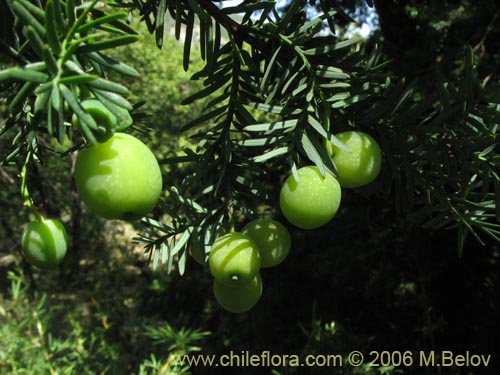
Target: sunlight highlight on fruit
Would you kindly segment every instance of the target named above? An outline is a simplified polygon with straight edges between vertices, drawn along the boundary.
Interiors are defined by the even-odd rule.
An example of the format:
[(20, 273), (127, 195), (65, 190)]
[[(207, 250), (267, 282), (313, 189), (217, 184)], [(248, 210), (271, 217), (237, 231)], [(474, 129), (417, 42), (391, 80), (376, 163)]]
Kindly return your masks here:
[(29, 263), (37, 267), (44, 269), (51, 269), (57, 267), (62, 261), (66, 255), (68, 244), (68, 237), (64, 225), (59, 221), (55, 219), (43, 219), (40, 221), (33, 221), (28, 224), (23, 232), (21, 241), (23, 254)]
[(280, 193), (280, 206), (283, 214), (289, 222), (301, 229), (314, 229), (322, 226), (329, 222), (337, 213), (341, 199), (341, 190), (340, 185), (334, 176), (328, 173), (323, 177), (316, 166), (308, 166), (298, 169), (299, 180), (297, 182), (292, 174), (285, 180)]
[(96, 214), (107, 219), (138, 220), (145, 216), (157, 205), (162, 189), (162, 177), (159, 165), (154, 155), (148, 147), (138, 139), (125, 133), (116, 133), (104, 143), (99, 143), (81, 150), (78, 155), (75, 166), (75, 182), (80, 197), (87, 207)]
[(279, 264), (286, 258), (289, 253), (291, 245), (291, 240), (289, 232), (284, 225), (277, 221), (266, 218), (260, 218), (249, 223), (243, 228), (242, 232), (252, 238), (258, 246), (261, 259), (261, 267), (265, 268), (275, 266)]

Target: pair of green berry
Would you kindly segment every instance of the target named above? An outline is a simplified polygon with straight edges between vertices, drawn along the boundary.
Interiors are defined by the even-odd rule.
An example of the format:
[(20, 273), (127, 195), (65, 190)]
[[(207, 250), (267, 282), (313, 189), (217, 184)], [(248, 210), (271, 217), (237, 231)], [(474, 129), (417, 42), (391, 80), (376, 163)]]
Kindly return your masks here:
[(376, 141), (368, 134), (357, 131), (349, 131), (335, 135), (346, 146), (347, 151), (329, 143), (327, 149), (337, 170), (337, 178), (325, 171), (324, 177), (316, 166), (306, 166), (297, 170), (297, 176), (291, 175), (285, 180), (280, 193), (280, 209), (289, 222), (301, 229), (313, 229), (323, 226), (333, 218), (339, 209), (341, 198), (341, 188), (357, 188), (368, 184), (374, 180), (380, 172), (382, 155), (380, 148)]

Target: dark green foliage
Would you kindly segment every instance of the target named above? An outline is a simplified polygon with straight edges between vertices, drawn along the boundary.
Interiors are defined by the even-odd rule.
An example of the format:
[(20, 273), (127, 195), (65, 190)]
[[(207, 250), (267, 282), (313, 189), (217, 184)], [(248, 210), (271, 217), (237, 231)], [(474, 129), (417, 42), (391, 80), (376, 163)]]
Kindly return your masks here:
[[(104, 78), (106, 71), (112, 71), (131, 76), (138, 75), (133, 68), (109, 59), (104, 51), (134, 42), (138, 38), (134, 31), (121, 21), (127, 14), (122, 12), (107, 14), (94, 8), (98, 1), (93, 1), (77, 8), (72, 2), (63, 3), (58, 0), (47, 1), (43, 9), (35, 3), (22, 0), (6, 2), (9, 7), (8, 15), (14, 19), (13, 27), (9, 32), (14, 34), (15, 40), (8, 47), (7, 55), (18, 65), (1, 71), (0, 80), (2, 91), (7, 93), (8, 97), (7, 121), (2, 126), (0, 135), (19, 127), (25, 130), (15, 140), (10, 150), (1, 156), (3, 164), (21, 157), (31, 149), (30, 138), (36, 139), (39, 134), (45, 133), (56, 138), (62, 144), (69, 129), (65, 124), (73, 113), (78, 117), (83, 137), (90, 143), (96, 142), (94, 134), (98, 127), (93, 119), (79, 104), (84, 92), (92, 93), (97, 96), (128, 95), (128, 89)], [(130, 104), (120, 96), (117, 100), (102, 102), (113, 112), (118, 112), (117, 107), (131, 108)], [(65, 17), (61, 16), (65, 8)]]
[[(379, 79), (376, 75), (377, 56), (373, 57), (368, 69), (363, 65), (363, 52), (353, 52), (351, 48), (359, 42), (355, 39), (343, 41), (334, 36), (323, 34), (323, 22), (328, 20), (337, 12), (326, 5), (328, 12), (310, 22), (305, 16), (305, 3), (297, 2), (282, 14), (277, 13), (273, 3), (261, 2), (247, 2), (237, 7), (220, 9), (209, 1), (124, 3), (139, 10), (150, 31), (155, 33), (157, 45), (162, 48), (167, 23), (172, 21), (178, 38), (181, 23), (187, 24), (184, 40), (184, 68), (189, 68), (193, 30), (196, 20), (201, 34), (199, 40), (201, 57), (205, 60), (205, 67), (193, 75), (193, 79), (202, 81), (206, 87), (183, 101), (187, 105), (211, 95), (205, 113), (182, 126), (181, 131), (195, 131), (194, 138), (199, 141), (195, 151), (186, 151), (185, 158), (176, 157), (165, 162), (191, 162), (195, 169), (170, 199), (179, 201), (180, 205), (171, 204), (167, 211), (173, 218), (172, 226), (149, 221), (145, 229), (150, 234), (140, 238), (154, 254), (151, 259), (170, 259), (172, 255), (180, 251), (180, 262), (184, 262), (184, 247), (194, 227), (202, 227), (209, 237), (218, 226), (234, 220), (235, 215), (251, 213), (256, 204), (269, 202), (273, 192), (259, 182), (265, 171), (260, 165), (271, 163), (277, 171), (283, 171), (286, 164), (293, 170), (309, 160), (316, 164), (323, 173), (334, 173), (335, 168), (324, 147), (325, 140), (331, 141), (343, 147), (332, 134), (330, 127), (331, 109), (345, 108), (366, 98), (372, 89), (363, 86), (362, 79)], [(182, 234), (179, 241), (170, 243), (166, 240), (176, 234)], [(260, 112), (265, 114), (269, 122), (259, 123)], [(231, 18), (234, 13), (245, 13), (241, 19)], [(195, 202), (198, 207), (194, 211), (189, 206)], [(164, 234), (153, 235), (158, 230)]]
[[(297, 1), (278, 8), (274, 2), (249, 0), (229, 9), (206, 0), (133, 1), (99, 2), (83, 17), (91, 2), (14, 0), (0, 3), (2, 17), (0, 72), (0, 328), (0, 373), (32, 373), (135, 374), (221, 373), (220, 368), (171, 366), (172, 355), (199, 351), (204, 354), (270, 350), (272, 354), (341, 354), (344, 359), (351, 350), (424, 350), (449, 350), (494, 355), (489, 368), (453, 367), (446, 374), (498, 374), (497, 356), (500, 213), (497, 133), (499, 120), (498, 45), (495, 2), (463, 1), (373, 1), (382, 25), (369, 40), (343, 37), (351, 17), (366, 16), (368, 7), (358, 1)], [(244, 316), (233, 316), (219, 309), (212, 294), (208, 270), (190, 260), (188, 250), (192, 235), (209, 247), (220, 227), (237, 229), (265, 211), (278, 219), (277, 194), (284, 177), (306, 164), (316, 164), (325, 174), (336, 170), (326, 152), (325, 142), (339, 143), (333, 134), (350, 129), (367, 131), (378, 140), (384, 152), (384, 166), (378, 180), (367, 187), (345, 192), (337, 218), (319, 231), (300, 231), (289, 226), (293, 244), (289, 257), (278, 269), (263, 273), (264, 293), (258, 305)], [(152, 214), (131, 228), (120, 223), (103, 223), (82, 209), (71, 183), (71, 158), (82, 143), (93, 142), (97, 125), (81, 108), (81, 100), (93, 95), (116, 114), (119, 108), (131, 110), (137, 131), (150, 131), (148, 140), (163, 165), (166, 198)], [(63, 218), (73, 243), (59, 272), (41, 273), (27, 269), (6, 277), (4, 265), (20, 259), (18, 239), (33, 210)], [(374, 368), (367, 365), (356, 368), (230, 368), (232, 374), (434, 374), (437, 368)], [(145, 26), (152, 34), (149, 45), (135, 41)], [(84, 125), (80, 134), (69, 121), (75, 113)], [(127, 240), (139, 228), (136, 248)], [(186, 83), (179, 73), (186, 68), (192, 80)], [(21, 184), (30, 188), (28, 196), (19, 194)], [(31, 210), (22, 204), (32, 200)], [(320, 17), (309, 17), (313, 9)]]
[(386, 160), (392, 170), (395, 201), (398, 210), (409, 212), (412, 219), (421, 224), (427, 220), (424, 227), (458, 228), (458, 249), (461, 254), (466, 234), (471, 234), (482, 243), (478, 230), (495, 239), (498, 234), (497, 198), (498, 170), (495, 135), (498, 127), (497, 99), (491, 95), (494, 86), (482, 87), (474, 70), (472, 50), (468, 47), (464, 61), (464, 75), (450, 83), (438, 78), (432, 91), (423, 96), (418, 86), (420, 81), (414, 80), (407, 84), (405, 80), (387, 81), (377, 97), (373, 97), (369, 100), (371, 104), (354, 112), (356, 116), (350, 120), (367, 127), (375, 122), (379, 124), (378, 130)]
[[(336, 171), (324, 147), (326, 141), (342, 146), (332, 134), (352, 127), (364, 129), (383, 141), (386, 169), (385, 180), (365, 191), (376, 195), (378, 188), (393, 199), (397, 208), (408, 213), (412, 220), (427, 227), (455, 228), (457, 232), (457, 249), (461, 255), (465, 238), (470, 234), (482, 244), (485, 240), (483, 234), (498, 242), (498, 229), (496, 207), (498, 185), (495, 159), (496, 103), (491, 94), (495, 89), (482, 85), (476, 71), (473, 54), (470, 48), (466, 50), (463, 67), (455, 76), (437, 76), (436, 83), (431, 89), (423, 80), (413, 80), (390, 73), (396, 64), (384, 60), (380, 46), (367, 45), (355, 38), (342, 40), (326, 31), (324, 20), (330, 26), (338, 10), (320, 2), (316, 5), (326, 13), (310, 20), (306, 17), (306, 3), (298, 1), (278, 13), (272, 3), (247, 1), (236, 7), (219, 9), (209, 2), (179, 2), (134, 3), (147, 23), (154, 24), (150, 31), (156, 33), (158, 46), (162, 47), (162, 36), (169, 21), (174, 23), (178, 38), (181, 23), (187, 23), (188, 34), (185, 39), (184, 67), (188, 68), (192, 41), (189, 35), (195, 18), (199, 23), (201, 55), (207, 65), (192, 77), (203, 81), (205, 88), (183, 101), (186, 105), (211, 95), (212, 99), (204, 114), (186, 124), (181, 131), (200, 129), (196, 135), (200, 142), (196, 152), (188, 151), (183, 159), (175, 158), (171, 162), (185, 161), (195, 165), (195, 172), (179, 190), (180, 195), (193, 199), (205, 209), (191, 216), (177, 216), (165, 236), (191, 232), (193, 225), (211, 229), (234, 215), (252, 213), (251, 201), (267, 202), (277, 190), (258, 184), (257, 169), (259, 164), (279, 173), (295, 172), (299, 165), (312, 162), (324, 173)], [(163, 235), (153, 240), (150, 232), (147, 242), (151, 250), (168, 251)], [(267, 113), (267, 122), (258, 122), (258, 113)], [(245, 14), (240, 18), (228, 17), (236, 13)], [(221, 27), (226, 38), (218, 38)], [(163, 17), (165, 10), (171, 17)]]
[(498, 54), (498, 36), (500, 32), (498, 20), (499, 6), (498, 2), (461, 0), (457, 1), (441, 1), (435, 0), (413, 1), (402, 2), (388, 1), (374, 1), (380, 26), (378, 33), (384, 36), (384, 48), (387, 53), (398, 62), (393, 68), (401, 74), (425, 78), (437, 71), (441, 73), (448, 79), (455, 75), (461, 64), (464, 46), (471, 45), (478, 60), (478, 67), (481, 77), (487, 81), (494, 77), (498, 78), (498, 71), (496, 65)]
[[(274, 203), (278, 178), (273, 176), (294, 173), (302, 165), (313, 163), (324, 173), (335, 173), (335, 166), (324, 146), (330, 142), (343, 147), (333, 134), (351, 128), (363, 129), (380, 139), (384, 151), (385, 177), (364, 192), (387, 196), (414, 221), (427, 227), (455, 229), (458, 234), (457, 247), (461, 255), (467, 234), (484, 244), (484, 235), (499, 242), (497, 193), (500, 183), (497, 171), (496, 135), (498, 116), (495, 84), (488, 85), (478, 76), (472, 48), (465, 48), (462, 67), (453, 75), (435, 74), (433, 87), (420, 78), (405, 77), (397, 68), (398, 62), (385, 61), (381, 48), (356, 38), (344, 39), (334, 34), (336, 22), (343, 27), (356, 13), (354, 3), (345, 3), (295, 1), (279, 10), (273, 2), (244, 1), (237, 6), (220, 8), (211, 1), (119, 1), (104, 9), (96, 9), (96, 1), (80, 6), (71, 2), (47, 1), (43, 8), (24, 1), (8, 3), (15, 21), (12, 27), (19, 39), (10, 47), (11, 58), (24, 63), (0, 71), (0, 78), (9, 92), (16, 91), (6, 101), (8, 118), (1, 131), (17, 133), (10, 148), (3, 154), (4, 164), (30, 154), (23, 164), (38, 156), (41, 133), (46, 133), (62, 143), (71, 128), (67, 122), (69, 114), (78, 116), (82, 137), (91, 144), (100, 130), (94, 120), (79, 104), (79, 100), (92, 94), (114, 113), (133, 107), (127, 99), (129, 83), (118, 76), (137, 76), (136, 69), (103, 52), (137, 40), (136, 31), (123, 21), (130, 12), (137, 11), (160, 48), (165, 48), (169, 29), (183, 44), (183, 68), (188, 70), (194, 53), (199, 53), (204, 62), (191, 77), (200, 84), (198, 91), (184, 98), (183, 104), (190, 106), (201, 101), (204, 110), (181, 126), (167, 119), (159, 119), (159, 125), (179, 133), (192, 135), (195, 147), (183, 147), (184, 155), (161, 159), (166, 164), (186, 163), (192, 172), (177, 186), (167, 186), (170, 203), (161, 206), (158, 213), (166, 213), (171, 220), (167, 225), (159, 214), (142, 222), (144, 231), (137, 239), (145, 244), (155, 267), (160, 259), (172, 266), (174, 257), (179, 263), (179, 271), (184, 271), (188, 240), (195, 227), (210, 239), (220, 225), (232, 226), (239, 216), (254, 216), (256, 206)], [(431, 20), (433, 12), (428, 7), (423, 13)], [(382, 13), (382, 5), (375, 3), (375, 9)], [(312, 19), (310, 11), (322, 12)]]

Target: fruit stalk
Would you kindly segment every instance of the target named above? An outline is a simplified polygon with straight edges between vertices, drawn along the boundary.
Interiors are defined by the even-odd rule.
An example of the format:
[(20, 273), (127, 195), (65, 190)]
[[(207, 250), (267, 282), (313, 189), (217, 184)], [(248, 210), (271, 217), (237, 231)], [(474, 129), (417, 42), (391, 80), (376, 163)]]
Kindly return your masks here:
[(23, 205), (27, 207), (35, 216), (36, 220), (42, 222), (43, 218), (42, 216), (36, 208), (31, 198), (27, 185), (27, 165), (31, 157), (31, 151), (28, 155), (20, 173), (21, 183), (21, 193), (23, 200)]

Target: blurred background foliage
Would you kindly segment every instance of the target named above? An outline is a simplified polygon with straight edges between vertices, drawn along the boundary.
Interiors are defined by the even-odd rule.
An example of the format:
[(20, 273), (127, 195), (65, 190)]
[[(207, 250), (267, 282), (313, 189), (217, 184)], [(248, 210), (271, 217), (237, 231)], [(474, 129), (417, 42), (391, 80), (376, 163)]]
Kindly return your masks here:
[[(30, 269), (19, 256), (20, 235), (28, 217), (17, 189), (17, 176), (5, 166), (0, 172), (0, 374), (220, 374), (221, 368), (173, 366), (169, 361), (175, 353), (223, 354), (248, 350), (255, 354), (266, 349), (276, 354), (346, 354), (352, 350), (413, 350), (451, 350), (457, 353), (493, 354), (489, 368), (364, 367), (320, 368), (231, 368), (228, 372), (246, 374), (496, 374), (500, 369), (500, 323), (500, 264), (498, 244), (488, 240), (484, 246), (468, 237), (462, 257), (458, 257), (454, 232), (422, 228), (383, 194), (369, 194), (363, 190), (345, 192), (342, 210), (333, 221), (320, 230), (306, 232), (289, 227), (294, 242), (290, 257), (279, 267), (263, 274), (264, 294), (255, 308), (243, 315), (232, 315), (221, 310), (212, 296), (212, 282), (207, 269), (189, 259), (185, 276), (167, 275), (164, 269), (150, 270), (140, 248), (130, 241), (135, 229), (122, 223), (100, 221), (80, 207), (69, 177), (70, 160), (48, 152), (45, 164), (29, 172), (35, 202), (42, 203), (47, 215), (61, 217), (72, 238), (72, 248), (60, 270), (48, 272)], [(416, 78), (421, 97), (432, 89), (436, 73), (449, 77), (462, 73), (464, 45), (472, 46), (480, 80), (495, 82), (499, 80), (500, 44), (500, 6), (496, 2), (464, 0), (452, 1), (374, 1), (374, 9), (354, 0), (335, 1), (360, 24), (370, 20), (373, 29), (365, 44), (381, 44), (392, 62), (386, 69), (399, 77)], [(146, 101), (132, 113), (139, 124), (153, 130), (147, 141), (160, 158), (179, 154), (180, 147), (191, 144), (186, 136), (178, 134), (178, 127), (199, 115), (204, 102), (182, 106), (179, 102), (202, 87), (182, 70), (182, 46), (172, 37), (166, 37), (162, 51), (155, 48), (154, 39), (141, 31), (142, 39), (131, 46), (118, 48), (114, 54), (140, 71), (140, 77), (123, 81), (139, 101)], [(167, 165), (169, 183), (175, 186), (190, 167)], [(347, 32), (351, 21), (343, 17), (338, 18), (338, 33)], [(202, 66), (197, 53), (191, 53), (193, 71)], [(11, 140), (0, 137), (0, 149)], [(384, 184), (373, 187), (383, 191)]]

